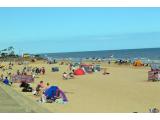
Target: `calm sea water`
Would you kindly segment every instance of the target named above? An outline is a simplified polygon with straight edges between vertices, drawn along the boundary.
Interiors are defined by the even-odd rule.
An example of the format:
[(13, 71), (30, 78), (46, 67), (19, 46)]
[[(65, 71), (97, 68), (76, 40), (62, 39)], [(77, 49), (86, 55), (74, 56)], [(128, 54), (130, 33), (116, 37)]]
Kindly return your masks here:
[(96, 51), (79, 52), (57, 53), (54, 53), (40, 54), (44, 57), (48, 57), (57, 59), (64, 58), (72, 58), (76, 59), (85, 58), (109, 58), (113, 57), (111, 58), (122, 59), (145, 59), (156, 60), (160, 60), (160, 48), (147, 48), (143, 49), (136, 49), (116, 50), (112, 50)]

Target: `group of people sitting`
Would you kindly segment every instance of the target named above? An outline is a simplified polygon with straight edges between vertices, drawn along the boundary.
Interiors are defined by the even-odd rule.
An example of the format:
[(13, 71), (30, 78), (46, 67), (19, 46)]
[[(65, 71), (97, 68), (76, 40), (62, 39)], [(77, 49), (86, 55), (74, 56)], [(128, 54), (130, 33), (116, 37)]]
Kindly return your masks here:
[(32, 69), (32, 73), (35, 73), (36, 75), (41, 74), (43, 74), (44, 76), (45, 72), (45, 68), (44, 67), (40, 68), (37, 67)]
[(45, 72), (45, 68), (44, 67), (40, 68), (37, 67), (33, 68), (29, 67), (25, 67), (21, 70), (23, 71), (17, 70), (17, 75), (30, 75), (30, 73), (33, 77), (34, 78), (37, 76), (35, 75), (43, 74), (44, 76)]
[(50, 86), (50, 84), (48, 83), (45, 85), (43, 81), (40, 81), (40, 82), (37, 86), (35, 90), (34, 89), (33, 94), (36, 96), (40, 96), (40, 98), (39, 102), (46, 103), (50, 103), (60, 101), (58, 102), (64, 103), (62, 102), (67, 102), (67, 99), (65, 95), (61, 89), (58, 88), (60, 87), (54, 86)]
[(68, 102), (67, 98), (63, 91), (57, 86), (52, 86), (50, 87), (44, 91), (41, 97), (40, 102), (45, 103), (52, 103), (57, 102), (55, 103), (63, 104)]
[(37, 85), (35, 89), (32, 88), (29, 83), (23, 82), (20, 84), (20, 88), (22, 88), (22, 92), (32, 92), (33, 94), (34, 95), (39, 97), (41, 98), (37, 101), (44, 103), (50, 103), (54, 102), (62, 104), (68, 101), (67, 98), (62, 90), (57, 86), (50, 86), (50, 84), (49, 83), (45, 84), (44, 83), (43, 81), (40, 81), (38, 85)]

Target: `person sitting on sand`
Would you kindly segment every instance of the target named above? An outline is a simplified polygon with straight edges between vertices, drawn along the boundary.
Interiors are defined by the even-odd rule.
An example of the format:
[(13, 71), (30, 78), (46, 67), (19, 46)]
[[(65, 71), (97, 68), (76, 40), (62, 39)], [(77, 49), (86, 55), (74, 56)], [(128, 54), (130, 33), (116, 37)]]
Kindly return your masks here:
[(37, 96), (41, 95), (44, 91), (45, 89), (45, 85), (42, 80), (41, 82), (40, 80), (40, 82), (37, 86), (35, 91), (33, 91), (33, 94)]
[(64, 72), (62, 77), (64, 78), (62, 79), (68, 79), (68, 74), (65, 72)]
[(39, 68), (35, 68), (37, 69), (35, 71), (38, 76), (39, 73)]
[(42, 91), (41, 86), (39, 85), (37, 85), (36, 90), (32, 93), (37, 96), (41, 95)]
[(48, 89), (50, 88), (50, 84), (48, 83), (47, 83), (45, 88), (44, 91), (44, 92)]
[(12, 84), (13, 83), (9, 81), (7, 77), (3, 80), (4, 85), (5, 84), (11, 86)]
[(72, 67), (72, 70), (73, 74), (76, 68), (73, 66)]
[(25, 82), (26, 81), (22, 81), (20, 85), (20, 88), (22, 88), (22, 92), (32, 92), (33, 88), (32, 90), (32, 87), (30, 87), (30, 84)]
[(40, 85), (41, 88), (45, 88), (45, 85), (43, 81), (39, 81), (41, 82), (37, 85)]
[(69, 74), (69, 78), (72, 78), (70, 79), (74, 78), (74, 75), (71, 71)]
[(159, 109), (155, 108), (151, 109), (149, 109), (149, 112), (152, 113), (159, 113)]

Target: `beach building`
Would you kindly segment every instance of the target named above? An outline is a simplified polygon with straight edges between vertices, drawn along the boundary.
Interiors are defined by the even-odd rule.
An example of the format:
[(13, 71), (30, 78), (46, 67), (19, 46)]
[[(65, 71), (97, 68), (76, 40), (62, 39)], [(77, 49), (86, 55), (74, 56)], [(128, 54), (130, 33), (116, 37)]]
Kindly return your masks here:
[(30, 56), (30, 54), (26, 53), (25, 53), (21, 56), (24, 58), (29, 58)]

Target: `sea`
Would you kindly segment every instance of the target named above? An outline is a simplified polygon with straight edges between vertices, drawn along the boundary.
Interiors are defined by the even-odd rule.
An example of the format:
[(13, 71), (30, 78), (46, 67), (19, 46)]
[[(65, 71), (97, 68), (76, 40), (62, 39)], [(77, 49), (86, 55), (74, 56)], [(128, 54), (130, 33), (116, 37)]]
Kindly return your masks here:
[(50, 59), (70, 59), (74, 61), (79, 61), (83, 59), (101, 59), (106, 60), (115, 59), (130, 60), (134, 61), (136, 59), (140, 59), (144, 62), (149, 63), (149, 62), (154, 63), (152, 62), (159, 63), (160, 63), (160, 48), (145, 48), (143, 49), (132, 49), (116, 50), (109, 50), (93, 51), (76, 52), (72, 52), (56, 53), (49, 53), (39, 54), (43, 57)]

